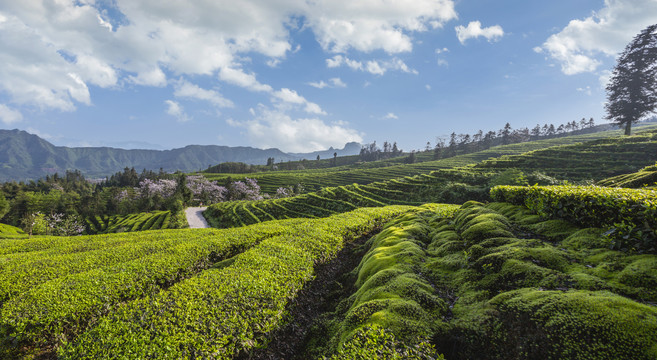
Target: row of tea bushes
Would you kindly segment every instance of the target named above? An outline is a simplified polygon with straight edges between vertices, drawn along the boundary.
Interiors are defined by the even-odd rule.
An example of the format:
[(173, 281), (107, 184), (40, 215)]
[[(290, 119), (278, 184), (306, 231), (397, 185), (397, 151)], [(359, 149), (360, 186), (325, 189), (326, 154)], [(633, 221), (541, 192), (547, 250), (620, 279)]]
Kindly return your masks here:
[(89, 234), (99, 234), (129, 232), (151, 230), (170, 229), (186, 228), (186, 219), (184, 213), (182, 212), (172, 214), (171, 211), (154, 211), (154, 212), (130, 214), (128, 215), (109, 215), (90, 217), (85, 219), (86, 231)]
[(28, 236), (23, 230), (13, 226), (5, 224), (0, 223), (0, 239), (7, 239), (24, 238)]
[[(58, 353), (61, 358), (230, 358), (264, 344), (268, 333), (280, 326), (288, 303), (313, 276), (314, 265), (332, 258), (349, 239), (374, 231), (389, 219), (412, 208), (398, 206), (379, 208), (365, 208), (323, 219), (302, 220), (286, 220), (296, 222), (285, 233), (268, 238), (233, 259), (154, 294), (125, 304), (97, 321), (91, 328), (72, 341), (65, 343)], [(237, 230), (254, 232), (254, 227), (245, 227)]]
[(654, 359), (657, 354), (657, 310), (645, 302), (654, 303), (657, 299), (654, 287), (657, 283), (657, 255), (633, 255), (609, 249), (600, 229), (578, 227), (558, 219), (542, 219), (524, 207), (505, 203), (482, 204), (468, 201), (452, 220), (444, 220), (433, 227), (423, 270), (449, 306), (445, 331), (434, 335), (434, 346), (449, 359), (622, 359)]
[(648, 188), (653, 190), (657, 188), (657, 163), (643, 168), (634, 173), (624, 174), (602, 180), (596, 183), (600, 186), (613, 187), (638, 188)]
[(657, 252), (657, 191), (640, 189), (625, 189), (589, 186), (554, 186), (544, 187), (538, 186), (526, 187), (501, 186), (491, 189), (491, 197), (496, 201), (507, 202), (525, 206), (540, 216), (561, 218), (584, 226), (609, 228), (609, 235), (614, 238), (614, 248), (644, 252)]
[[(281, 235), (303, 225), (303, 220), (289, 220), (255, 225), (249, 228), (224, 229), (195, 229), (139, 232), (107, 235), (68, 237), (48, 237), (16, 240), (12, 243), (0, 242), (0, 250), (6, 250), (2, 256), (6, 263), (2, 269), (4, 302), (0, 314), (0, 332), (3, 336), (4, 357), (11, 358), (22, 347), (37, 347), (60, 343), (70, 340), (89, 325), (124, 301), (146, 297), (210, 267), (215, 263), (232, 257), (270, 237)], [(20, 241), (27, 242), (24, 247), (18, 246)]]
[(430, 344), (430, 338), (446, 325), (444, 319), (448, 311), (446, 302), (438, 296), (430, 281), (422, 273), (422, 265), (426, 260), (427, 255), (425, 251), (432, 225), (445, 218), (450, 218), (459, 207), (452, 205), (441, 205), (426, 211), (402, 215), (391, 222), (378, 234), (368, 241), (370, 248), (354, 271), (356, 277), (355, 292), (337, 307), (346, 309), (328, 327), (331, 331), (331, 338), (327, 347), (335, 352), (333, 359), (365, 358), (369, 356), (393, 358), (443, 359)]
[[(349, 211), (361, 206), (377, 206), (397, 204), (415, 205), (428, 202), (441, 203), (462, 203), (469, 200), (485, 201), (489, 199), (489, 188), (494, 185), (535, 183), (548, 184), (561, 183), (554, 176), (580, 181), (601, 179), (608, 176), (635, 170), (655, 161), (648, 153), (657, 150), (657, 132), (648, 132), (625, 138), (614, 138), (532, 151), (519, 155), (506, 156), (459, 168), (438, 170), (427, 174), (394, 178), (390, 176), (388, 180), (373, 182), (386, 176), (372, 177), (368, 185), (363, 185), (365, 179), (359, 179), (355, 184), (323, 188), (318, 191), (289, 198), (259, 201), (227, 202), (212, 205), (205, 214), (213, 225), (219, 227), (241, 226), (268, 220), (295, 217), (324, 217), (339, 212)], [(383, 172), (387, 168), (370, 169)]]
[[(352, 163), (346, 166), (339, 166), (333, 168), (300, 170), (291, 171), (285, 170), (273, 171), (245, 174), (217, 174), (207, 173), (203, 175), (212, 180), (217, 180), (221, 183), (225, 183), (229, 178), (234, 181), (242, 180), (246, 177), (256, 179), (263, 192), (274, 194), (279, 187), (285, 187), (302, 184), (307, 191), (316, 191), (325, 187), (335, 187), (349, 185), (356, 183), (360, 185), (386, 181), (391, 179), (430, 173), (434, 171), (455, 168), (477, 163), (492, 158), (508, 155), (519, 155), (530, 151), (539, 150), (562, 145), (573, 145), (584, 142), (608, 138), (619, 137), (623, 132), (616, 130), (584, 134), (505, 145), (497, 146), (484, 150), (437, 160), (433, 160), (434, 151), (416, 153), (416, 164), (401, 164), (406, 160), (407, 156), (370, 162), (359, 163)], [(649, 129), (655, 129), (654, 125), (637, 128), (637, 133)], [(353, 159), (358, 157), (338, 157), (338, 165), (349, 158)]]

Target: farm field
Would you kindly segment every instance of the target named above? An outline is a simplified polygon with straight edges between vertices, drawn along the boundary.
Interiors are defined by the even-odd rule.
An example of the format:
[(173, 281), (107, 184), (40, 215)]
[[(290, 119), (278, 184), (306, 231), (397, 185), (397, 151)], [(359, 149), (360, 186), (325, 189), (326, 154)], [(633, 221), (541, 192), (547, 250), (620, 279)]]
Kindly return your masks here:
[[(427, 202), (462, 203), (468, 200), (487, 200), (490, 187), (500, 182), (512, 182), (523, 181), (527, 184), (554, 184), (560, 181), (596, 181), (620, 174), (632, 172), (655, 163), (654, 155), (657, 151), (657, 131), (647, 131), (628, 138), (612, 138), (552, 147), (528, 152), (518, 155), (506, 155), (466, 166), (434, 171), (426, 174), (396, 178), (362, 185), (357, 183), (334, 187), (326, 187), (321, 190), (289, 198), (218, 203), (209, 207), (205, 214), (209, 222), (217, 227), (241, 226), (276, 219), (300, 217), (321, 217), (365, 206), (379, 206), (397, 204), (417, 205)], [(525, 179), (515, 177), (520, 170)]]
[[(229, 177), (233, 180), (242, 180), (247, 177), (256, 179), (264, 192), (275, 193), (277, 188), (302, 184), (305, 190), (310, 192), (326, 187), (333, 187), (354, 184), (367, 184), (402, 177), (429, 173), (433, 171), (470, 165), (491, 158), (495, 158), (505, 155), (517, 155), (531, 151), (562, 145), (572, 145), (583, 142), (615, 137), (621, 134), (620, 129), (589, 134), (576, 135), (507, 145), (496, 146), (489, 149), (469, 154), (457, 155), (453, 157), (437, 160), (433, 160), (433, 151), (425, 152), (418, 152), (416, 156), (417, 164), (403, 164), (405, 157), (340, 166), (328, 169), (261, 172), (249, 174), (222, 174), (202, 173), (207, 179), (225, 182)], [(645, 125), (637, 128), (637, 131), (647, 131), (657, 129), (657, 125)]]
[[(649, 187), (657, 151), (657, 131), (648, 131), (630, 137), (597, 139), (502, 156), (473, 164), (364, 184), (340, 185), (288, 198), (220, 203), (210, 206), (205, 215), (213, 229), (164, 229), (173, 216), (167, 211), (88, 219), (98, 235), (30, 237), (10, 225), (0, 228), (0, 359), (101, 359), (124, 358), (152, 359), (235, 358), (328, 359), (382, 358), (393, 359), (623, 358), (654, 359), (657, 354), (657, 193)], [(590, 181), (628, 183), (625, 189), (593, 186)], [(535, 181), (544, 186), (523, 186)]]
[[(391, 206), (359, 209), (319, 219), (293, 219), (272, 221), (229, 229), (167, 230), (75, 237), (46, 237), (3, 241), (0, 245), (3, 267), (0, 276), (2, 355), (6, 358), (180, 358), (352, 358), (485, 359), (553, 357), (567, 359), (596, 358), (654, 359), (657, 338), (655, 221), (657, 210), (654, 191), (626, 189), (621, 197), (611, 189), (596, 187), (500, 187), (492, 189), (490, 204), (469, 201), (462, 205)], [(617, 228), (620, 218), (630, 230), (643, 223), (651, 232), (648, 237), (603, 235)], [(618, 218), (606, 217), (604, 212), (618, 214)]]
[(553, 1), (263, 1), (4, 0), (0, 12), (0, 360), (657, 360), (657, 0)]
[(90, 217), (85, 219), (86, 231), (90, 234), (100, 234), (124, 232), (182, 228), (185, 227), (185, 218), (183, 213), (172, 214), (171, 211), (154, 211), (156, 212), (131, 214), (122, 216), (118, 215), (109, 216), (109, 215)]

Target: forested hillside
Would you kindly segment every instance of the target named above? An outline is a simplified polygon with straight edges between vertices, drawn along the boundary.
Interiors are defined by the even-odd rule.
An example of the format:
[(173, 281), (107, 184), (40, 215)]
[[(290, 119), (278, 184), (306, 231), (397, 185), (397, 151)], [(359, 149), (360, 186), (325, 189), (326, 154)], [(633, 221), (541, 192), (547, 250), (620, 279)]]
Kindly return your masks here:
[(299, 160), (304, 158), (313, 159), (320, 154), (325, 157), (332, 156), (334, 152), (343, 155), (357, 154), (360, 149), (360, 144), (347, 144), (344, 149), (331, 150), (302, 154), (289, 154), (276, 149), (265, 150), (248, 147), (207, 146), (193, 145), (171, 150), (128, 150), (105, 147), (95, 147), (75, 148), (55, 146), (37, 136), (18, 130), (0, 130), (0, 181), (19, 180), (34, 180), (57, 172), (61, 174), (69, 170), (77, 170), (89, 177), (104, 177), (127, 168), (145, 169), (156, 171), (160, 169), (169, 172), (181, 171), (188, 172), (204, 169), (210, 165), (228, 161), (252, 164), (265, 164), (269, 158), (274, 158), (278, 161)]

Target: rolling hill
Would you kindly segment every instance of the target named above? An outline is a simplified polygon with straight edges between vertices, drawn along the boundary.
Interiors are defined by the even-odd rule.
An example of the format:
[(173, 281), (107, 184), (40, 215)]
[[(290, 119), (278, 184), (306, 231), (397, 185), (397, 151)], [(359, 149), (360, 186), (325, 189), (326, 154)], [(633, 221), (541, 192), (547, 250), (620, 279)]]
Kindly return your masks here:
[(268, 158), (273, 157), (277, 161), (300, 160), (305, 158), (314, 159), (319, 155), (324, 158), (332, 157), (335, 152), (340, 156), (358, 154), (362, 145), (355, 143), (349, 143), (342, 149), (332, 149), (309, 153), (285, 153), (278, 149), (258, 149), (250, 147), (235, 147), (208, 145), (193, 145), (170, 150), (129, 150), (105, 147), (83, 147), (77, 148), (56, 146), (39, 137), (20, 130), (0, 130), (0, 181), (23, 180), (33, 180), (57, 172), (62, 173), (68, 170), (80, 170), (86, 177), (103, 177), (122, 170), (126, 167), (138, 169), (159, 170), (160, 168), (168, 172), (180, 171), (188, 172), (206, 168), (210, 165), (225, 162), (241, 162), (249, 164), (265, 164)]

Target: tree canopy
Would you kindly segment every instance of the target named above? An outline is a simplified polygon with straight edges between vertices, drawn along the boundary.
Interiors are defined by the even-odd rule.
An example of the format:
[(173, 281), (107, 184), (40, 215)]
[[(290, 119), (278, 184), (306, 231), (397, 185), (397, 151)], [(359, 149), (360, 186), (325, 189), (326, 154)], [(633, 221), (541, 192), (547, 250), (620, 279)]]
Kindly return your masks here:
[(648, 27), (639, 33), (626, 47), (619, 57), (611, 78), (606, 88), (608, 101), (606, 105), (607, 118), (620, 126), (625, 126), (625, 135), (630, 135), (632, 123), (636, 122), (646, 115), (654, 111), (657, 106), (657, 24)]

